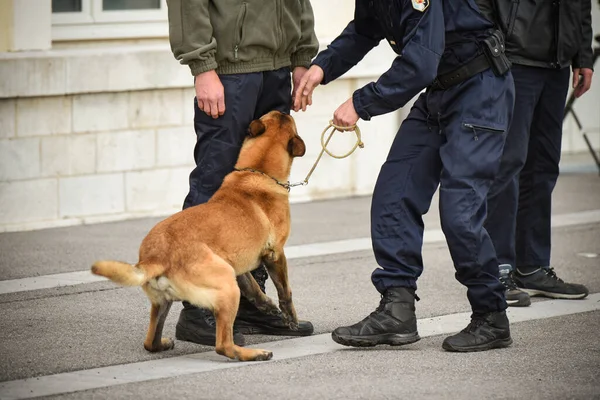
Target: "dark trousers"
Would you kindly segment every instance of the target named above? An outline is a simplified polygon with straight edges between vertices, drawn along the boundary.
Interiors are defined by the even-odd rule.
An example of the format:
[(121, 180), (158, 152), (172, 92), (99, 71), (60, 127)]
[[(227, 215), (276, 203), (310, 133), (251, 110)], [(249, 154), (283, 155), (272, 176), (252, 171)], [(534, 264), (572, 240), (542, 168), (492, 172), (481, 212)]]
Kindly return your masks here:
[(225, 176), (233, 170), (250, 122), (273, 110), (289, 113), (291, 105), (291, 77), (289, 68), (283, 68), (278, 70), (265, 72), (225, 75), (219, 76), (224, 87), (226, 111), (223, 116), (213, 119), (198, 108), (196, 98), (194, 104), (195, 111), (194, 122), (197, 140), (194, 150), (194, 156), (196, 167), (191, 173), (189, 179), (190, 190), (184, 202), (183, 208), (205, 203), (219, 188)]
[(513, 81), (511, 75), (496, 77), (490, 69), (446, 91), (428, 91), (420, 96), (401, 126), (379, 175), (373, 195), (371, 214), (371, 233), (375, 257), (380, 267), (372, 273), (372, 282), (382, 294), (387, 288), (400, 286), (416, 288), (416, 282), (423, 269), (423, 262), (421, 253), (424, 227), (422, 217), (428, 210), (435, 190), (440, 186), (440, 215), (443, 229), (455, 267), (457, 280), (467, 287), (467, 295), (474, 312), (481, 313), (506, 309), (504, 289), (498, 278), (498, 265), (493, 245), (483, 225), (486, 215), (486, 198), (499, 166), (507, 128), (511, 117), (514, 99)]
[(559, 174), (559, 164), (561, 151), (562, 123), (566, 96), (568, 91), (570, 72), (568, 68), (558, 70), (514, 65), (512, 71), (515, 83), (515, 105), (513, 118), (507, 137), (499, 173), (488, 195), (488, 216), (485, 226), (493, 241), (500, 264), (508, 264), (512, 266), (550, 266), (551, 238), (551, 195)]

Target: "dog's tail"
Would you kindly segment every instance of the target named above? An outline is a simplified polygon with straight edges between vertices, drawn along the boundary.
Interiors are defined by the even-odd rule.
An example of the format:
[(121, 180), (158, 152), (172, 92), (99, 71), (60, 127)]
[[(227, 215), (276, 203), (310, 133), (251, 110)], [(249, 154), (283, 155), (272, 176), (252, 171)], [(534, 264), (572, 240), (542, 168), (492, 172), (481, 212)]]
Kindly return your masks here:
[(116, 283), (126, 286), (140, 286), (152, 279), (162, 274), (165, 270), (163, 266), (158, 264), (144, 264), (132, 265), (127, 263), (116, 261), (107, 261), (96, 261), (91, 268), (91, 272), (96, 275), (103, 276), (111, 280)]

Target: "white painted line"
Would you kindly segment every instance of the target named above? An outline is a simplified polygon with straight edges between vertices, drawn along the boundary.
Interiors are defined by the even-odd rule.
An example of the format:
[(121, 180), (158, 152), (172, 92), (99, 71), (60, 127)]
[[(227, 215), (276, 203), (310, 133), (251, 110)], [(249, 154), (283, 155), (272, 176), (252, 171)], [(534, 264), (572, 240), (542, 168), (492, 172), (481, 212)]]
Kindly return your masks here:
[(317, 243), (301, 245), (291, 246), (285, 248), (285, 254), (287, 259), (293, 259), (319, 256), (323, 256), (344, 253), (355, 251), (362, 251), (371, 249), (371, 238), (357, 238), (355, 239), (351, 239), (335, 241)]
[[(95, 276), (86, 270), (81, 271), (48, 275), (0, 281), (0, 295), (5, 294), (75, 285), (87, 283), (106, 281), (106, 278)], [(286, 258), (292, 259), (348, 253), (350, 252), (371, 250), (371, 238), (357, 238), (351, 239), (293, 246), (286, 247)], [(553, 216), (552, 226), (555, 228), (596, 223), (600, 222), (600, 209)], [(424, 231), (424, 244), (444, 242), (446, 238), (440, 229), (434, 229)]]
[[(0, 382), (0, 399), (23, 399), (42, 396), (47, 396), (114, 386), (123, 384), (148, 381), (224, 369), (246, 367), (258, 364), (255, 362), (239, 362), (229, 360), (211, 351), (203, 353), (85, 370), (4, 382)], [(543, 319), (580, 313), (600, 310), (600, 293), (595, 293), (582, 300), (553, 300), (533, 303), (530, 307), (518, 308), (509, 308), (508, 312), (511, 323)], [(271, 362), (339, 351), (345, 348), (333, 342), (329, 333), (312, 336), (259, 344), (251, 347), (258, 347), (274, 351), (274, 358)], [(459, 313), (418, 320), (418, 326), (420, 337), (428, 337), (457, 332), (464, 328), (469, 321), (470, 313)]]
[[(358, 238), (356, 239), (351, 239), (302, 245), (290, 246), (285, 249), (285, 254), (288, 259), (302, 258), (346, 253), (356, 251), (364, 251), (372, 249), (371, 238)], [(427, 244), (446, 241), (443, 233), (439, 228), (432, 230), (424, 230), (423, 244)]]
[(93, 275), (88, 271), (78, 271), (76, 272), (64, 273), (40, 276), (20, 279), (0, 281), (0, 294), (51, 288), (63, 286), (70, 286), (85, 283), (90, 283), (105, 280), (103, 278)]

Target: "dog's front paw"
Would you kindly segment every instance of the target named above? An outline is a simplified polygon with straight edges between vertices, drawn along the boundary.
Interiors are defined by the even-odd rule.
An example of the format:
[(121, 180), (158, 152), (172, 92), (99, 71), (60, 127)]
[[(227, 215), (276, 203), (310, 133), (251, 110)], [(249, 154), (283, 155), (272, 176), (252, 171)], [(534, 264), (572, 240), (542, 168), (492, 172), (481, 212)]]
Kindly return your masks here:
[(279, 316), (283, 313), (277, 308), (270, 308), (266, 310), (265, 309), (265, 313), (272, 316)]
[(299, 327), (298, 323), (292, 321), (288, 323), (288, 328), (293, 331), (298, 331)]
[(291, 300), (289, 301), (284, 301), (280, 302), (280, 306), (284, 323), (292, 330), (298, 330), (298, 320), (294, 306)]
[(258, 301), (254, 303), (255, 307), (260, 311), (265, 314), (272, 316), (278, 316), (281, 312), (280, 310), (272, 301), (268, 300), (269, 301), (258, 302)]

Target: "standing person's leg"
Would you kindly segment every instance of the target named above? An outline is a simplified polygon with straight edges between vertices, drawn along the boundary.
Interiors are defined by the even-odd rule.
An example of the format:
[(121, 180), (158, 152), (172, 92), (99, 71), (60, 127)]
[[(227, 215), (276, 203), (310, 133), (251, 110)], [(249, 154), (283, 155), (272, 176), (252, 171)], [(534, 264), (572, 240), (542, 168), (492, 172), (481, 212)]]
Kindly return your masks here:
[(467, 287), (467, 295), (473, 312), (472, 321), (464, 331), (444, 339), (443, 348), (452, 351), (478, 351), (507, 346), (512, 343), (508, 320), (505, 313), (506, 305), (504, 288), (498, 277), (498, 263), (491, 239), (483, 226), (487, 212), (487, 195), (499, 168), (507, 130), (511, 119), (514, 101), (514, 85), (510, 72), (503, 77), (496, 77), (490, 69), (444, 92), (441, 98), (443, 131), (448, 141), (439, 149), (443, 166), (440, 181), (440, 214), (442, 226), (455, 267), (457, 280)]
[[(183, 209), (207, 202), (220, 186), (225, 176), (232, 171), (236, 161), (248, 127), (254, 116), (259, 93), (262, 82), (262, 76), (259, 72), (250, 74), (221, 75), (220, 79), (224, 87), (226, 112), (218, 118), (214, 119), (199, 109), (195, 98), (194, 101), (194, 125), (197, 137), (197, 142), (194, 149), (195, 168), (191, 173), (189, 178), (190, 190), (184, 201)], [(198, 344), (215, 345), (215, 321), (211, 312), (204, 309), (197, 308), (184, 301), (183, 306), (176, 328), (176, 339), (190, 341)], [(243, 335), (236, 331), (234, 335), (235, 344), (244, 345)]]
[[(312, 323), (308, 321), (298, 320), (298, 330), (292, 330), (285, 324), (280, 315), (267, 315), (261, 312), (242, 296), (235, 324), (235, 326), (242, 334), (260, 334), (302, 336), (312, 335), (314, 329)], [(286, 67), (278, 70), (263, 72), (262, 84), (259, 89), (254, 115), (254, 120), (271, 111), (276, 110), (289, 114), (292, 100), (291, 95), (291, 70)], [(265, 293), (265, 285), (268, 275), (264, 267), (262, 265), (251, 273), (261, 288)]]
[(550, 267), (552, 194), (559, 174), (559, 165), (561, 150), (563, 113), (570, 80), (569, 67), (561, 70), (544, 70), (544, 87), (533, 117), (533, 121), (526, 164), (520, 174), (520, 186), (519, 207), (517, 217), (516, 242), (517, 255), (515, 280), (518, 285), (531, 295), (541, 295), (554, 298), (579, 299), (587, 296), (588, 290), (584, 285), (564, 283)]
[(191, 173), (189, 179), (190, 190), (184, 201), (183, 209), (207, 202), (218, 189), (226, 175), (232, 171), (236, 161), (249, 124), (253, 120), (263, 76), (259, 73), (245, 74), (221, 75), (219, 76), (224, 87), (226, 112), (216, 120), (198, 108), (197, 102), (194, 97), (194, 127), (196, 132), (197, 140), (194, 150), (195, 169)]
[(354, 325), (335, 329), (332, 334), (333, 341), (350, 346), (373, 346), (379, 344), (401, 345), (419, 341), (415, 312), (416, 282), (423, 269), (421, 250), (423, 234), (422, 215), (428, 211), (432, 197), (437, 187), (441, 165), (438, 151), (443, 140), (435, 121), (428, 123), (427, 116), (431, 114), (426, 105), (426, 95), (421, 95), (402, 124), (389, 152), (388, 158), (382, 167), (374, 190), (371, 211), (371, 236), (376, 260), (380, 267), (373, 272), (371, 280), (382, 296), (380, 304), (376, 311)]
[(487, 200), (488, 212), (484, 227), (488, 232), (496, 251), (500, 270), (500, 278), (506, 289), (506, 300), (508, 305), (517, 306), (527, 306), (531, 303), (528, 294), (518, 289), (513, 279), (513, 273), (516, 261), (515, 238), (519, 191), (519, 173), (525, 164), (529, 139), (529, 133), (535, 108), (545, 83), (539, 68), (514, 65), (511, 70), (513, 75), (515, 86), (515, 103), (513, 116), (507, 136), (498, 173), (489, 191)]

